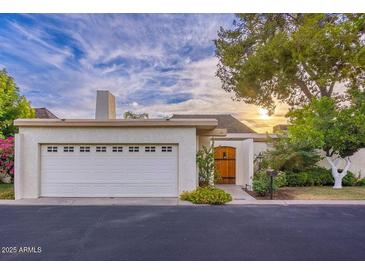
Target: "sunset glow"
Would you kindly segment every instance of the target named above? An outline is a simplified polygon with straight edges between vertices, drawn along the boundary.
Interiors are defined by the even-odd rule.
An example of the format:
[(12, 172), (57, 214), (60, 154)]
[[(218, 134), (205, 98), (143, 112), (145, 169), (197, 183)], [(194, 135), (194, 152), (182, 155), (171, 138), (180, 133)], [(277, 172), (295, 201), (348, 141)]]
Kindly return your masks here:
[(268, 110), (264, 108), (261, 108), (257, 111), (259, 111), (260, 117), (262, 119), (267, 119), (269, 118), (268, 111)]

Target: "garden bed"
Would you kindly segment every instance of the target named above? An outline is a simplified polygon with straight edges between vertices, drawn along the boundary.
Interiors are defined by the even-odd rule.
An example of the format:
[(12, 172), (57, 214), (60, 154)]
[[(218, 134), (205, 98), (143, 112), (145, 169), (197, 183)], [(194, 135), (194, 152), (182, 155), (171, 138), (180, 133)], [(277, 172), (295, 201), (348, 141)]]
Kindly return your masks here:
[(14, 185), (12, 184), (6, 184), (0, 183), (0, 200), (3, 199), (14, 199)]
[[(328, 186), (316, 186), (312, 187), (285, 187), (279, 188), (277, 192), (273, 194), (275, 200), (365, 200), (365, 186), (344, 187), (341, 189), (334, 189)], [(270, 194), (263, 197), (258, 195), (252, 191), (248, 191), (249, 194), (259, 200), (266, 200), (270, 199)]]

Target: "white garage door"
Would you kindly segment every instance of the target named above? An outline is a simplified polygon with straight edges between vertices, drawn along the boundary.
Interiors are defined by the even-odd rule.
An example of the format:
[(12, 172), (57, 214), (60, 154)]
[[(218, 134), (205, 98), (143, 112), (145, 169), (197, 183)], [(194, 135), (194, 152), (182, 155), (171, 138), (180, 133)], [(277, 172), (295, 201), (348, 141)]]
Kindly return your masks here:
[(121, 144), (111, 145), (71, 145), (42, 145), (41, 150), (41, 196), (46, 197), (177, 197), (177, 145), (125, 145)]

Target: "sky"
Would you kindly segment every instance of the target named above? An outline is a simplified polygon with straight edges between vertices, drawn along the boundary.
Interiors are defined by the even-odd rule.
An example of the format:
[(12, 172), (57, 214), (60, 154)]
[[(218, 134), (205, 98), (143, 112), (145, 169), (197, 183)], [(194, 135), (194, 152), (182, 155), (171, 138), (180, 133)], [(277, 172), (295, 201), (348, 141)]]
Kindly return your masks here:
[(1, 14), (0, 19), (0, 68), (6, 68), (9, 74), (13, 76), (22, 94), (26, 96), (34, 107), (46, 107), (61, 118), (94, 118), (96, 90), (109, 90), (116, 96), (117, 106), (117, 117), (122, 118), (124, 111), (147, 112), (152, 118), (165, 117), (175, 113), (229, 113), (259, 132), (271, 131), (273, 125), (286, 122), (284, 116), (287, 110), (285, 106), (278, 106), (274, 115), (268, 117), (259, 107), (232, 100), (232, 94), (227, 93), (222, 89), (220, 80), (215, 76), (217, 62), (213, 40), (217, 37), (219, 26), (230, 27), (234, 19), (234, 14)]

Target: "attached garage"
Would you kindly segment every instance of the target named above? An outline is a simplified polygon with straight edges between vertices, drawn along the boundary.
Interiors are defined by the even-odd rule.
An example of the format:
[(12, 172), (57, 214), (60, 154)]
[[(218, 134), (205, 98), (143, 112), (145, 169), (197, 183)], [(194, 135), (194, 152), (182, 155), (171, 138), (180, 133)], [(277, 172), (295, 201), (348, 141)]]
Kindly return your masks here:
[(13, 124), (19, 128), (19, 132), (15, 138), (15, 173), (14, 182), (16, 199), (47, 197), (177, 197), (184, 191), (191, 191), (197, 187), (197, 177), (196, 154), (199, 144), (200, 136), (222, 136), (226, 134), (225, 130), (216, 129), (218, 123), (216, 119), (116, 119), (115, 104), (115, 97), (109, 91), (97, 91), (97, 98), (95, 119), (18, 119)]
[(66, 144), (62, 145), (56, 144), (41, 145), (41, 189), (40, 196), (45, 197), (178, 197), (178, 168), (177, 164), (178, 146), (171, 144), (112, 144), (108, 145), (98, 144)]

